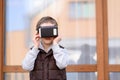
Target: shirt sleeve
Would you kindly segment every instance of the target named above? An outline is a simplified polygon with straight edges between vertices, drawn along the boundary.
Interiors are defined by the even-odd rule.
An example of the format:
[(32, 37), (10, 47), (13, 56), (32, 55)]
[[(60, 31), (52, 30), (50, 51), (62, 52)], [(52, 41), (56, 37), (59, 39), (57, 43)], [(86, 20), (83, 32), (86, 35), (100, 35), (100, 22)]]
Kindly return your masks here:
[(29, 71), (33, 70), (34, 66), (35, 60), (39, 52), (39, 50), (37, 48), (33, 47), (32, 49), (28, 51), (24, 59), (23, 60), (22, 64), (22, 68)]
[(56, 65), (61, 69), (66, 68), (69, 63), (69, 58), (67, 49), (61, 48), (57, 43), (55, 46), (54, 44), (52, 48), (53, 50), (53, 55), (56, 61)]

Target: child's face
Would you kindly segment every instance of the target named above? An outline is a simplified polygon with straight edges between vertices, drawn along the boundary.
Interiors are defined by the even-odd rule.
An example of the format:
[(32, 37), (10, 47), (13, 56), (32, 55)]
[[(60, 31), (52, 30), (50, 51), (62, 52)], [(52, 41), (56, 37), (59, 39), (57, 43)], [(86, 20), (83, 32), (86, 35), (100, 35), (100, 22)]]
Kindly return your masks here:
[[(45, 38), (41, 38), (43, 44), (50, 45), (51, 45), (54, 39), (54, 37), (47, 37)], [(43, 27), (46, 26), (54, 26), (54, 24), (50, 23), (44, 23), (40, 25)]]

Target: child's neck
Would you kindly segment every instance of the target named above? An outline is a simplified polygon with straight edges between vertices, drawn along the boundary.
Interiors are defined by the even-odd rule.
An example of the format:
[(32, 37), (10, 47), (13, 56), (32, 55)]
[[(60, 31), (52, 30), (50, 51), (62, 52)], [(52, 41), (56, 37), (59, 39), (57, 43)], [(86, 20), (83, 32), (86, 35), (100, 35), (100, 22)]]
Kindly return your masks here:
[(51, 45), (52, 44), (43, 44), (44, 50), (47, 52)]

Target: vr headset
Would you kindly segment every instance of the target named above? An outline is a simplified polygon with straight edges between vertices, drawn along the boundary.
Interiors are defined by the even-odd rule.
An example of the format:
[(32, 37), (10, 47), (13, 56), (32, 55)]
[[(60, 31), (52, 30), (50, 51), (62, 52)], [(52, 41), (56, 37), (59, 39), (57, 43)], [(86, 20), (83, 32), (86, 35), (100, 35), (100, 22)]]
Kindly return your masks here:
[(44, 38), (47, 37), (57, 37), (58, 35), (58, 27), (54, 26), (43, 26), (45, 27), (40, 27), (39, 29), (39, 33), (40, 37)]

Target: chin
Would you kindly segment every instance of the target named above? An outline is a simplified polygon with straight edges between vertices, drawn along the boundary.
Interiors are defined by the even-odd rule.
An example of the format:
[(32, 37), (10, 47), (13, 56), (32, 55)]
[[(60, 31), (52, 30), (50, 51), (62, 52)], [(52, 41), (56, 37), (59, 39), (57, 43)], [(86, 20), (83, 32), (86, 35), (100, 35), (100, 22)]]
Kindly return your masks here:
[(52, 43), (52, 41), (45, 41), (45, 44), (47, 44), (51, 45)]
[(52, 45), (52, 43), (44, 43), (47, 45)]

